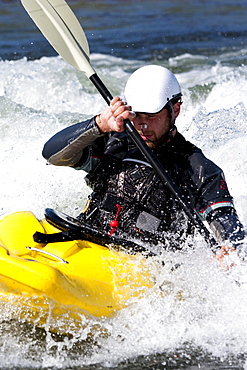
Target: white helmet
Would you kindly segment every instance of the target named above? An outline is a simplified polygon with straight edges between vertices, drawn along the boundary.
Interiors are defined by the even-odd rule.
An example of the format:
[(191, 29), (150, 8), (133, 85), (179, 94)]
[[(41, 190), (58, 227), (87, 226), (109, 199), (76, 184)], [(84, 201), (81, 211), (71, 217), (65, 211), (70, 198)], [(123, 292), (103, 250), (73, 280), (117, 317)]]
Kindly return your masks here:
[(132, 110), (136, 112), (157, 113), (165, 107), (167, 103), (179, 99), (182, 95), (180, 86), (174, 74), (164, 67), (156, 65), (148, 65), (138, 69), (131, 75), (126, 84), (124, 94), (128, 105), (132, 106)]

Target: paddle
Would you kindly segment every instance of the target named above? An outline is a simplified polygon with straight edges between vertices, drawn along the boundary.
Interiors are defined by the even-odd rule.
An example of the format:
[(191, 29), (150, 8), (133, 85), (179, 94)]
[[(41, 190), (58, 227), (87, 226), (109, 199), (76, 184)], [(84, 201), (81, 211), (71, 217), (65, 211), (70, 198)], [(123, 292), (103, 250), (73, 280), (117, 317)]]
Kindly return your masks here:
[[(90, 63), (90, 56), (88, 43), (85, 34), (73, 12), (64, 0), (21, 0), (24, 7), (30, 16), (47, 39), (57, 52), (71, 65), (77, 69), (85, 73), (97, 89), (108, 104), (110, 104), (112, 96), (92, 67)], [(204, 235), (205, 239), (211, 243), (215, 243), (210, 233), (201, 220), (197, 212), (191, 206), (183, 194), (155, 155), (142, 139), (132, 124), (129, 120), (125, 120), (126, 131), (131, 138), (169, 190), (180, 204), (191, 222)]]

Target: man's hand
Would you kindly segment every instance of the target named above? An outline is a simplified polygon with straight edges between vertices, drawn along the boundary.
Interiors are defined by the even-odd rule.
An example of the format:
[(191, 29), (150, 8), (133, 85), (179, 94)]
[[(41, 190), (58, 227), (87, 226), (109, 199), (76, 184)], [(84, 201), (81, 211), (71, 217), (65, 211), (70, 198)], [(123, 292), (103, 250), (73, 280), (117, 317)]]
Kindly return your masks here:
[(122, 132), (125, 130), (124, 121), (126, 119), (133, 120), (135, 117), (135, 113), (131, 111), (131, 106), (129, 106), (123, 101), (122, 101), (120, 97), (114, 97), (109, 105), (105, 109), (101, 114), (96, 117), (96, 123), (99, 129), (103, 133), (105, 133), (113, 131), (118, 132)]
[(235, 257), (236, 251), (236, 249), (232, 247), (226, 245), (217, 250), (215, 255), (214, 257), (219, 261), (221, 269), (228, 270), (234, 266), (233, 258), (228, 259), (228, 257)]

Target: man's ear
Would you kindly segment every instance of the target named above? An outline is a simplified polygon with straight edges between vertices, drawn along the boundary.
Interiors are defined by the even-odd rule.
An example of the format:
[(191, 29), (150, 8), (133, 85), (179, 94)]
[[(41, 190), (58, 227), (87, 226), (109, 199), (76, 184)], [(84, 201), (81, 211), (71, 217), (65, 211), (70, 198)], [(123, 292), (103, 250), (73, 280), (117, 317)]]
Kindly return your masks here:
[(180, 112), (181, 104), (182, 103), (178, 102), (173, 105), (175, 120), (177, 118)]

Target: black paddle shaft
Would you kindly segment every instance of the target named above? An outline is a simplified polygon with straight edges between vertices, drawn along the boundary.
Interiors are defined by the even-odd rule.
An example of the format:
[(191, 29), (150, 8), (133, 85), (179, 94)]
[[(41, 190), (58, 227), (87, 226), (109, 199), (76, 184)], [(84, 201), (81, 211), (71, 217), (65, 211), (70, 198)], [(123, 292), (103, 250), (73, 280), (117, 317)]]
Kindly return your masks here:
[[(125, 120), (125, 125), (126, 131), (136, 145), (145, 157), (155, 171), (158, 176), (160, 177), (164, 184), (182, 207), (192, 224), (197, 227), (206, 240), (212, 244), (215, 244), (215, 241), (210, 233), (206, 227), (203, 223), (199, 216), (189, 203), (179, 188), (173, 180), (168, 172), (160, 162), (157, 157), (140, 136), (130, 120)], [(100, 93), (104, 99), (107, 103), (109, 105), (113, 97), (96, 73), (89, 77), (91, 81)]]

